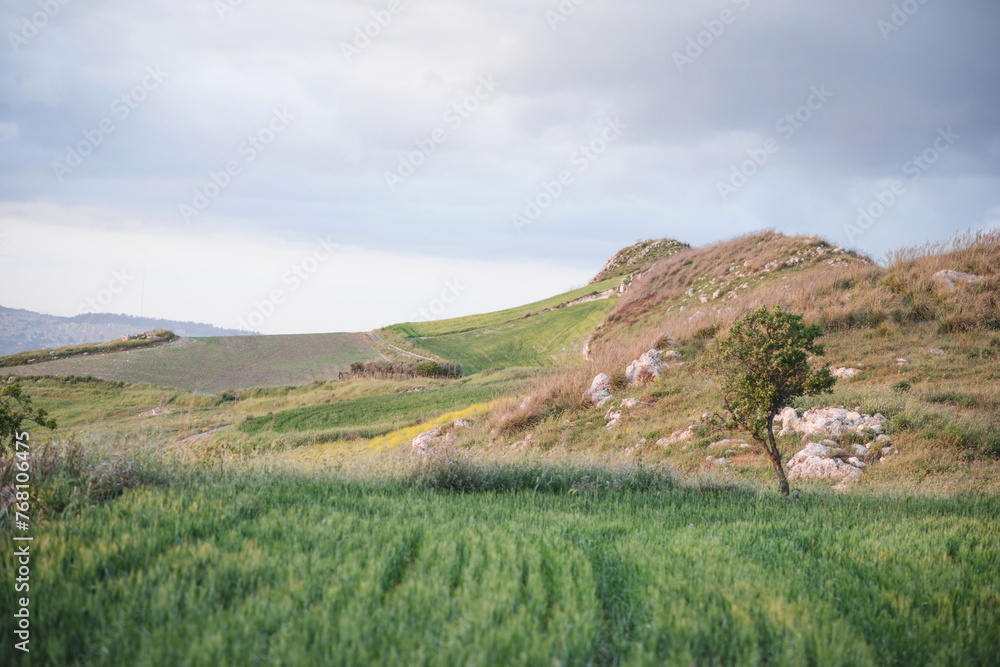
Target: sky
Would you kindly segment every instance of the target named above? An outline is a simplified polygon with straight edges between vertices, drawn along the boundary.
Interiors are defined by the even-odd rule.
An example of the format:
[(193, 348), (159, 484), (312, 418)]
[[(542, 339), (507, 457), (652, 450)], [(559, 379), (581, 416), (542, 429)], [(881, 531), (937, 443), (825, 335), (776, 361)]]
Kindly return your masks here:
[(375, 0), (364, 2), (285, 0), (7, 0), (0, 13), (0, 305), (60, 315), (111, 312), (196, 321), (275, 334), (367, 330), (397, 322), (458, 316), (510, 307), (584, 285), (616, 250), (644, 238), (673, 238), (698, 246), (769, 227), (791, 234), (816, 234), (879, 259), (895, 247), (948, 239), (961, 230), (1000, 227), (1000, 4), (993, 0), (848, 0), (818, 4), (783, 0), (724, 0), (672, 3), (655, 0)]

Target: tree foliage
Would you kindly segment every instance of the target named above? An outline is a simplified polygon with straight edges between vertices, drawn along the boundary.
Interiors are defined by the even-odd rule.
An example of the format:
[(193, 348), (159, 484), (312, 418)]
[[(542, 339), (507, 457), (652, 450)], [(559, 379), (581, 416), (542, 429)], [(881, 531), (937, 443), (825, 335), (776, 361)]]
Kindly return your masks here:
[(48, 413), (43, 409), (33, 408), (31, 398), (23, 392), (19, 379), (13, 379), (0, 386), (0, 454), (9, 449), (13, 449), (24, 422), (28, 421), (40, 426), (51, 429), (57, 428), (56, 422), (48, 417)]
[(821, 356), (825, 349), (815, 341), (824, 334), (817, 325), (804, 325), (802, 316), (777, 307), (772, 310), (761, 308), (750, 313), (734, 324), (729, 333), (719, 344), (711, 358), (709, 368), (721, 381), (727, 426), (744, 431), (765, 448), (775, 468), (781, 493), (788, 495), (788, 484), (784, 472), (782, 457), (774, 438), (773, 423), (776, 415), (796, 397), (830, 392), (835, 382), (828, 369), (814, 370), (808, 362), (810, 355)]

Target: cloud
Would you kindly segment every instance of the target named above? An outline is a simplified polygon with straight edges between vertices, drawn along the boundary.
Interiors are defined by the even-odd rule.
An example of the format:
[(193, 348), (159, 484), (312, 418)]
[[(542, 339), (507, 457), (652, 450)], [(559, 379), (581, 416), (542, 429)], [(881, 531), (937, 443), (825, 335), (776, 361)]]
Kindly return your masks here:
[(92, 303), (115, 277), (125, 275), (125, 286), (108, 303), (99, 303), (102, 311), (152, 315), (167, 318), (208, 322), (232, 329), (241, 325), (268, 333), (284, 333), (364, 330), (420, 318), (421, 310), (431, 307), (447, 285), (461, 284), (460, 294), (442, 310), (434, 305), (435, 315), (452, 317), (505, 308), (541, 299), (586, 283), (592, 272), (563, 268), (540, 262), (515, 262), (416, 255), (339, 244), (333, 235), (293, 238), (249, 232), (237, 235), (152, 229), (116, 211), (20, 203), (0, 205), (0, 229), (5, 234), (0, 252), (3, 270), (19, 280), (0, 283), (0, 304), (66, 316), (78, 314), (83, 304)]
[[(843, 230), (888, 180), (903, 178), (904, 165), (927, 149), (940, 129), (951, 127), (962, 139), (908, 188), (907, 196), (855, 242), (876, 256), (903, 242), (943, 239), (961, 229), (978, 226), (1000, 203), (1000, 118), (997, 114), (1000, 50), (992, 30), (1000, 21), (1000, 6), (988, 0), (924, 4), (902, 21), (890, 0), (807, 7), (789, 0), (718, 0), (677, 5), (643, 0), (583, 3), (553, 30), (547, 11), (559, 11), (559, 2), (406, 2), (387, 20), (384, 3), (257, 0), (238, 4), (221, 19), (212, 2), (102, 0), (85, 6), (69, 3), (18, 52), (0, 50), (0, 125), (17, 127), (0, 152), (0, 201), (49, 203), (74, 211), (113, 211), (111, 216), (80, 215), (60, 224), (97, 232), (132, 220), (147, 232), (199, 242), (206, 236), (258, 235), (279, 246), (329, 234), (345, 245), (413, 256), (554, 264), (576, 274), (590, 271), (618, 248), (639, 238), (669, 236), (699, 245), (765, 226), (848, 242)], [(518, 234), (510, 219), (615, 117), (629, 127), (529, 228)], [(241, 171), (189, 225), (177, 209), (236, 158)], [(771, 137), (781, 146), (731, 197), (721, 198), (718, 185)], [(265, 128), (275, 109), (288, 109), (297, 119), (251, 162), (242, 159), (239, 146)], [(385, 177), (440, 129), (447, 133), (403, 185), (391, 192)], [(51, 166), (88, 139), (107, 117), (115, 125), (70, 174), (60, 180)], [(801, 108), (818, 85), (833, 96), (788, 138), (778, 130), (781, 121)], [(162, 69), (168, 76), (122, 119), (112, 107), (140, 84), (150, 67)], [(500, 87), (455, 125), (446, 120), (475, 90), (481, 77), (494, 77)], [(0, 27), (14, 31), (37, 5), (19, 0), (0, 9)], [(880, 20), (902, 23), (886, 39)]]

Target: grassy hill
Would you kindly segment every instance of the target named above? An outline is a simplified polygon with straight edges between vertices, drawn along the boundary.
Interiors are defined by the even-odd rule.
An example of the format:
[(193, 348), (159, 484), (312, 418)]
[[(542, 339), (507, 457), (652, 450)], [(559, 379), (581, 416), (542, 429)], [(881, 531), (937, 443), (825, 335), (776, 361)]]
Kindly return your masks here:
[(393, 325), (378, 332), (388, 340), (402, 347), (460, 364), (470, 373), (494, 367), (553, 367), (581, 360), (583, 343), (592, 331), (615, 305), (617, 295), (589, 301), (585, 299), (599, 296), (617, 288), (621, 280), (613, 278), (541, 301), (497, 312), (439, 321)]
[[(533, 390), (531, 399), (496, 410), (490, 424), (510, 441), (520, 440), (529, 429), (536, 447), (563, 447), (570, 451), (627, 452), (666, 461), (687, 473), (711, 472), (727, 479), (768, 479), (767, 459), (752, 449), (721, 470), (706, 462), (720, 457), (710, 443), (744, 436), (714, 427), (701, 417), (719, 411), (722, 396), (701, 365), (704, 355), (741, 315), (761, 306), (781, 305), (824, 327), (826, 355), (813, 363), (859, 369), (856, 378), (838, 381), (833, 394), (797, 400), (795, 408), (842, 406), (887, 417), (889, 432), (901, 455), (865, 474), (865, 484), (951, 492), (1000, 491), (1000, 243), (1000, 235), (965, 236), (952, 243), (899, 251), (884, 267), (813, 237), (790, 237), (768, 231), (703, 248), (685, 250), (658, 263), (620, 299), (591, 340), (591, 361), (547, 376)], [(648, 387), (629, 389), (622, 386), (625, 366), (656, 344), (666, 332), (677, 338), (684, 365)], [(582, 406), (581, 395), (596, 374), (604, 372), (616, 377), (618, 398), (639, 398), (643, 407), (625, 414), (619, 428), (606, 430), (601, 412)], [(942, 269), (978, 275), (980, 280), (951, 288), (933, 280)], [(655, 441), (692, 426), (698, 438), (684, 445), (658, 446)], [(782, 443), (788, 457), (801, 447), (800, 437), (789, 437)], [(481, 433), (468, 436), (486, 443), (491, 436)]]
[[(1000, 359), (1000, 236), (965, 237), (951, 245), (900, 251), (884, 266), (816, 239), (764, 232), (703, 248), (682, 248), (646, 266), (624, 295), (568, 304), (621, 285), (621, 276), (522, 308), (439, 322), (398, 325), (379, 332), (389, 345), (479, 368), (525, 363), (534, 367), (485, 370), (460, 379), (331, 380), (321, 371), (375, 352), (361, 335), (256, 338), (187, 340), (154, 349), (30, 365), (27, 372), (86, 362), (62, 372), (138, 378), (189, 389), (75, 378), (25, 378), (25, 390), (60, 422), (54, 433), (32, 430), (31, 533), (45, 548), (32, 559), (33, 659), (44, 664), (398, 663), (403, 664), (991, 664), (1000, 651)], [(778, 498), (769, 461), (760, 450), (719, 441), (739, 437), (710, 418), (720, 405), (719, 388), (705, 369), (706, 354), (743, 312), (780, 303), (825, 327), (826, 354), (812, 362), (858, 369), (829, 395), (798, 400), (795, 408), (841, 405), (884, 416), (895, 453), (871, 462), (860, 481), (841, 493), (824, 481), (793, 481), (801, 497)], [(651, 347), (666, 345), (668, 332), (684, 363), (644, 387), (625, 387), (624, 366)], [(0, 531), (16, 532), (8, 490), (15, 484), (13, 459), (0, 457)], [(615, 401), (600, 409), (584, 406), (580, 395), (599, 371), (613, 376)], [(450, 439), (419, 455), (408, 446), (415, 434), (440, 426)], [(979, 281), (948, 287), (933, 276), (945, 269), (977, 274)], [(15, 630), (11, 597), (0, 597), (0, 633)], [(803, 446), (800, 435), (779, 441), (787, 457)], [(1, 539), (0, 559), (13, 559), (13, 540)], [(617, 427), (607, 428), (607, 408), (623, 411)], [(14, 587), (13, 569), (0, 570), (0, 587)], [(237, 389), (208, 395), (188, 388)], [(840, 435), (836, 443), (849, 448), (858, 439)], [(632, 409), (619, 408), (626, 397), (640, 400)], [(689, 427), (688, 439), (667, 438)]]
[(250, 336), (190, 338), (154, 348), (73, 358), (9, 368), (9, 372), (20, 375), (91, 376), (103, 379), (211, 392), (245, 387), (302, 384), (317, 380), (336, 379), (340, 372), (347, 371), (351, 362), (375, 359), (380, 357), (361, 334), (316, 334), (305, 335)]

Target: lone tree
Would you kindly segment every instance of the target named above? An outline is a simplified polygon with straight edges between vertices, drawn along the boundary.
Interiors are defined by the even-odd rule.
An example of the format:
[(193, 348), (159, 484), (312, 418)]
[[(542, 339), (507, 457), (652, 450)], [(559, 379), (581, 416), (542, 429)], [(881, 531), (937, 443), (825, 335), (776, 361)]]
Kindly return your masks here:
[(777, 306), (772, 310), (761, 308), (748, 314), (736, 323), (711, 356), (709, 371), (721, 379), (726, 425), (743, 431), (764, 448), (773, 464), (781, 493), (788, 496), (789, 487), (782, 460), (774, 435), (774, 418), (795, 397), (830, 392), (835, 382), (828, 369), (813, 370), (808, 363), (808, 356), (824, 354), (824, 347), (814, 341), (824, 334), (817, 325), (806, 326), (801, 315), (790, 313)]
[(48, 417), (47, 412), (43, 409), (36, 409), (32, 407), (31, 398), (23, 392), (20, 381), (15, 379), (0, 385), (0, 456), (9, 448), (13, 450), (18, 436), (22, 431), (22, 424), (26, 421), (34, 422), (36, 425), (52, 429), (56, 428), (56, 422)]

